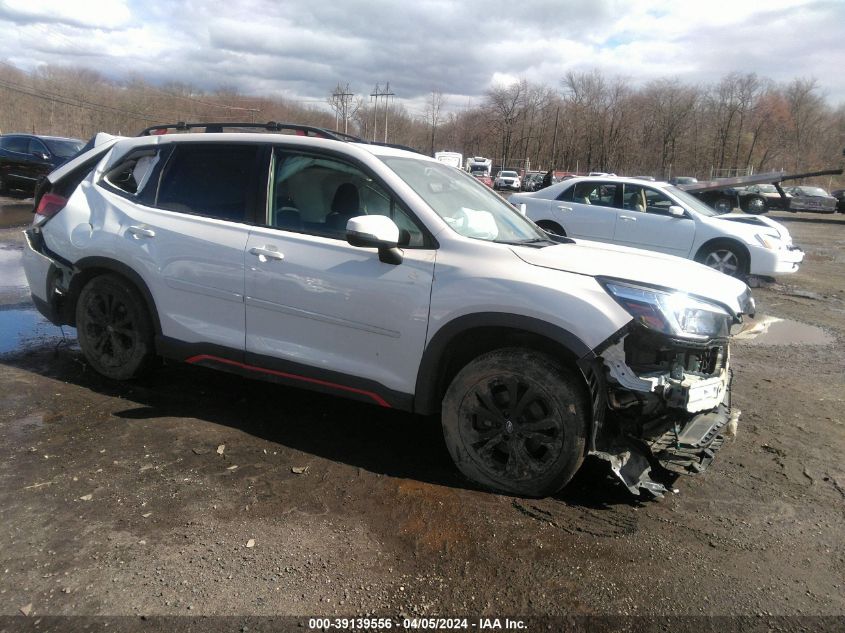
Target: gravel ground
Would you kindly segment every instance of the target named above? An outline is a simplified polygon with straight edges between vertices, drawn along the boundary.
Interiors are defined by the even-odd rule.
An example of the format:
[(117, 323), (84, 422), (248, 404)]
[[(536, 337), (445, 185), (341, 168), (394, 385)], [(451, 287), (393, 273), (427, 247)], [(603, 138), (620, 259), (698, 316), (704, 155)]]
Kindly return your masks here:
[(610, 475), (602, 462), (588, 460), (576, 479), (555, 498), (528, 500), (478, 491), (460, 477), (448, 458), (437, 421), (172, 363), (142, 382), (118, 384), (101, 379), (86, 366), (69, 330), (46, 325), (33, 314), (17, 268), (22, 245), (19, 229), (0, 229), (0, 614), (57, 615), (455, 615), (845, 615), (845, 468), (842, 461), (845, 435), (845, 216), (778, 214), (808, 254), (800, 272), (754, 290), (760, 314), (784, 319), (764, 334), (734, 345), (734, 404), (743, 411), (737, 438), (724, 447), (707, 473), (677, 481), (678, 493), (657, 501), (635, 501)]

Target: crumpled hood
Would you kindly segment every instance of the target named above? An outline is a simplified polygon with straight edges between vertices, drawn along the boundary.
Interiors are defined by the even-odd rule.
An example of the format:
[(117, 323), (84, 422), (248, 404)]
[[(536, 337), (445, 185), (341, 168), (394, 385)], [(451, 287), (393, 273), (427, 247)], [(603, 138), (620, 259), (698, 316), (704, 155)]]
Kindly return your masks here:
[(787, 228), (782, 224), (767, 217), (756, 215), (750, 215), (743, 213), (731, 213), (713, 217), (708, 219), (716, 222), (727, 221), (737, 224), (749, 226), (754, 232), (763, 233), (775, 236), (786, 242), (791, 244), (791, 236)]
[(746, 284), (739, 280), (687, 259), (644, 250), (578, 239), (573, 243), (537, 248), (513, 246), (512, 250), (521, 259), (531, 265), (596, 277), (604, 277), (676, 290), (724, 305), (736, 314), (743, 313), (743, 298), (748, 290)]

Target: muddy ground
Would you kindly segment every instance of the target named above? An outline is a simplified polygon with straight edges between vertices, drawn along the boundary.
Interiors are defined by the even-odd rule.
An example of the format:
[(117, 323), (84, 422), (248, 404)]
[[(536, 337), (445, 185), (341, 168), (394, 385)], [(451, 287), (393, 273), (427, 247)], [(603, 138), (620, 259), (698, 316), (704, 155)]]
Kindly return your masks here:
[[(845, 216), (777, 214), (808, 253), (801, 272), (754, 290), (760, 314), (786, 319), (759, 336), (734, 345), (734, 404), (743, 411), (738, 433), (704, 475), (679, 479), (677, 493), (658, 501), (635, 501), (600, 462), (590, 462), (557, 498), (526, 500), (475, 490), (452, 468), (436, 421), (188, 366), (170, 364), (142, 383), (122, 384), (101, 379), (88, 368), (73, 340), (74, 330), (47, 325), (33, 312), (19, 266), (21, 229), (0, 230), (0, 615), (122, 614), (501, 615), (595, 614), (844, 615), (845, 609)], [(2, 219), (10, 225), (27, 219), (20, 201), (3, 200)]]

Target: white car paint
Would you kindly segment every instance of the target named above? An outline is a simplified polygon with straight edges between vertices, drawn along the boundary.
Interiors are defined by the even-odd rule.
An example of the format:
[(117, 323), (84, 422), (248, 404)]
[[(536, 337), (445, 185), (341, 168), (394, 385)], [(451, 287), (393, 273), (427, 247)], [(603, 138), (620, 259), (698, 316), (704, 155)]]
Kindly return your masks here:
[[(793, 246), (791, 235), (785, 226), (769, 218), (736, 213), (721, 215), (707, 215), (699, 205), (704, 205), (669, 184), (629, 178), (604, 176), (574, 178), (566, 180), (536, 192), (515, 194), (509, 200), (516, 206), (526, 204), (526, 215), (536, 223), (545, 224), (552, 223), (561, 227), (567, 236), (656, 251), (694, 260), (716, 240), (729, 241), (748, 252), (748, 274), (770, 276), (795, 272), (803, 259), (803, 252)], [(602, 204), (590, 203), (576, 198), (565, 200), (579, 183), (600, 183), (612, 186), (634, 185), (658, 192), (683, 209), (683, 217), (640, 211)]]
[[(268, 134), (183, 134), (109, 141), (102, 162), (76, 190), (64, 210), (45, 225), (43, 235), (48, 248), (71, 262), (91, 256), (115, 259), (129, 265), (147, 283), (159, 312), (163, 335), (189, 343), (204, 342), (295, 361), (373, 380), (399, 392), (413, 393), (422, 352), (443, 326), (462, 316), (483, 312), (528, 316), (567, 330), (591, 349), (632, 320), (596, 279), (597, 275), (668, 288), (710, 299), (738, 313), (745, 284), (694, 264), (635, 250), (585, 242), (536, 249), (465, 237), (455, 232), (412, 188), (380, 159), (389, 156), (410, 156), (416, 160), (437, 161), (392, 148), (290, 136), (283, 141), (293, 147), (330, 147), (365, 164), (393, 191), (439, 241), (438, 249), (406, 250), (401, 266), (380, 263), (371, 250), (354, 247), (344, 241), (151, 208), (110, 192), (100, 184), (101, 177), (134, 147), (179, 142), (209, 143), (230, 141), (267, 143)], [(48, 259), (28, 248), (26, 271), (33, 291), (43, 300)], [(467, 176), (473, 186), (490, 191)]]

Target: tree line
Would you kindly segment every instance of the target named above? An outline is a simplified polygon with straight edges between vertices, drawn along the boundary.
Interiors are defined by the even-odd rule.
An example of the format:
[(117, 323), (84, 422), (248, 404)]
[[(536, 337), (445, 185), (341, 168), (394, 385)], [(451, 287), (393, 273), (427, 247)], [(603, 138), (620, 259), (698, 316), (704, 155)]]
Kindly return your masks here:
[(368, 139), (384, 140), (386, 125), (388, 142), (409, 146), (425, 153), (446, 150), (492, 158), (495, 165), (518, 169), (611, 172), (627, 175), (645, 175), (663, 179), (678, 175), (702, 178), (778, 170), (807, 171), (841, 166), (845, 135), (845, 105), (830, 106), (816, 80), (804, 77), (780, 84), (752, 73), (730, 73), (712, 84), (692, 85), (670, 77), (640, 84), (596, 71), (567, 73), (555, 87), (522, 81), (489, 89), (476, 103), (454, 104), (437, 89), (429, 93), (423, 111), (414, 114), (396, 100), (365, 100), (339, 88), (328, 94), (324, 103), (303, 103), (295, 100), (244, 95), (227, 86), (208, 92), (180, 82), (156, 86), (137, 76), (116, 82), (88, 69), (45, 66), (30, 74), (0, 61), (0, 130), (87, 138), (100, 131), (132, 136), (150, 125), (180, 121), (250, 122), (285, 121), (347, 131)]

